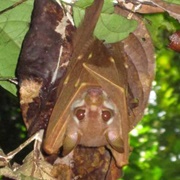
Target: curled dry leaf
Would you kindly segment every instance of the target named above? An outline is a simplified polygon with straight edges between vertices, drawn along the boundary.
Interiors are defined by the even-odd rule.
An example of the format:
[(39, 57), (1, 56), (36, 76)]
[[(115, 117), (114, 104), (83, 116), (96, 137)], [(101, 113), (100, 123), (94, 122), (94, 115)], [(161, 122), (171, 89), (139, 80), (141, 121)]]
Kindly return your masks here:
[[(154, 78), (155, 63), (154, 54), (154, 48), (149, 34), (142, 19), (137, 15), (133, 14), (132, 18), (138, 21), (138, 26), (136, 30), (132, 33), (129, 36), (129, 37), (122, 41), (113, 45), (115, 49), (115, 51), (122, 53), (124, 57), (125, 61), (125, 65), (127, 70), (128, 92), (128, 103), (130, 123), (130, 129), (131, 129), (136, 125), (138, 121), (140, 121), (143, 115), (144, 109), (146, 108), (149, 97), (149, 94), (151, 89), (151, 85)], [(116, 9), (116, 13), (120, 13), (122, 15), (127, 16), (129, 12), (122, 10), (123, 9), (117, 7)]]
[(164, 11), (169, 13), (169, 15), (176, 19), (180, 22), (180, 5), (172, 4), (173, 3), (168, 3), (162, 0), (150, 0), (151, 3), (156, 6), (164, 10)]
[(115, 161), (112, 158), (110, 152), (108, 151), (103, 147), (95, 148), (91, 148), (80, 146), (78, 146), (75, 150), (66, 156), (62, 158), (57, 158), (53, 165), (53, 169), (52, 172), (53, 176), (57, 178), (58, 179), (64, 179), (68, 180), (75, 179), (105, 179), (110, 180), (117, 179), (122, 176), (121, 171), (121, 169), (117, 168)]
[(113, 179), (117, 179), (122, 176), (121, 171), (121, 170), (116, 167), (115, 162), (112, 158), (111, 160), (111, 155), (104, 147), (94, 148), (84, 148), (80, 146), (74, 150), (74, 165), (72, 169), (75, 177), (78, 177), (79, 175), (79, 179), (105, 179), (109, 180)]
[(120, 6), (121, 6), (131, 11), (145, 14), (154, 13), (168, 12), (170, 16), (171, 16), (176, 19), (180, 22), (180, 5), (171, 3), (168, 3), (163, 0), (143, 0), (145, 1), (139, 0), (125, 0), (127, 1), (121, 0), (117, 0)]
[(0, 175), (9, 179), (17, 180), (21, 180), (21, 176), (15, 173), (10, 167), (6, 166), (7, 167), (0, 168)]
[(118, 4), (123, 8), (124, 8), (133, 12), (142, 13), (142, 14), (155, 13), (164, 12), (164, 10), (156, 6), (152, 5), (152, 3), (144, 1), (132, 0), (125, 0), (127, 1), (121, 0), (117, 0)]
[(33, 134), (37, 131), (42, 128), (46, 128), (52, 109), (56, 100), (57, 85), (58, 85), (60, 80), (65, 73), (68, 62), (71, 56), (72, 50), (72, 46), (71, 37), (73, 33), (74, 28), (66, 14), (63, 8), (57, 2), (50, 0), (35, 0), (31, 23), (30, 28), (25, 38), (19, 59), (17, 68), (17, 72), (19, 83), (20, 103), (25, 124), (28, 130), (29, 134)]
[(14, 174), (17, 174), (19, 176), (30, 177), (35, 179), (39, 179), (45, 180), (43, 179), (51, 180), (55, 180), (55, 179), (52, 175), (52, 170), (53, 166), (47, 162), (46, 162), (42, 156), (37, 160), (38, 159), (34, 159), (34, 152), (31, 152), (31, 153), (27, 155), (25, 159), (23, 160), (23, 164), (14, 170), (13, 169)]

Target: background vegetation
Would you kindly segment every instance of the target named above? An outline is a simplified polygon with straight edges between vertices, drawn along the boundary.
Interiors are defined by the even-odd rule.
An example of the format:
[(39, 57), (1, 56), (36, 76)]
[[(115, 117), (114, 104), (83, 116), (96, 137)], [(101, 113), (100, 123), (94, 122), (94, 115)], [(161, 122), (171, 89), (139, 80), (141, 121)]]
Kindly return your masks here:
[(144, 18), (148, 19), (151, 23), (148, 26), (150, 33), (151, 33), (156, 50), (156, 76), (153, 85), (148, 107), (142, 120), (131, 134), (131, 144), (133, 148), (132, 154), (130, 157), (130, 164), (125, 170), (124, 180), (132, 179), (139, 180), (167, 180), (171, 179), (176, 180), (180, 180), (180, 174), (179, 172), (180, 166), (180, 98), (179, 91), (180, 93), (180, 53), (173, 52), (172, 50), (168, 49), (168, 37), (173, 31), (180, 30), (180, 24), (166, 14), (158, 14), (154, 15), (149, 15)]
[[(123, 180), (167, 180), (171, 179), (176, 180), (180, 180), (180, 116), (180, 54), (168, 49), (169, 35), (178, 30), (180, 30), (180, 25), (177, 21), (165, 14), (158, 14), (154, 15), (149, 15), (145, 16), (145, 20), (147, 20), (147, 25), (152, 37), (156, 50), (156, 76), (153, 85), (148, 107), (142, 120), (131, 133), (131, 144), (133, 151), (130, 158), (129, 166), (125, 167)], [(18, 99), (13, 95), (8, 92), (1, 87), (0, 90), (0, 146), (4, 151), (6, 153), (14, 149), (22, 142), (26, 139), (26, 130), (23, 123), (20, 112)], [(26, 30), (19, 32), (14, 32), (19, 30), (12, 25), (14, 35), (18, 38), (20, 38), (15, 45), (20, 46), (22, 40), (21, 35), (25, 34)], [(2, 30), (0, 32), (0, 45), (6, 42), (6, 45), (10, 45), (8, 39), (2, 39)], [(7, 24), (3, 23), (0, 15), (0, 25), (1, 29), (5, 28)], [(14, 159), (19, 162), (22, 160), (21, 154)], [(11, 50), (9, 49), (8, 57), (11, 58)], [(3, 68), (0, 62), (0, 70)], [(7, 18), (12, 18), (10, 14)], [(11, 38), (9, 35), (4, 37)], [(20, 11), (17, 8), (16, 11)], [(2, 51), (1, 47), (0, 54)], [(0, 59), (1, 62), (2, 57)]]

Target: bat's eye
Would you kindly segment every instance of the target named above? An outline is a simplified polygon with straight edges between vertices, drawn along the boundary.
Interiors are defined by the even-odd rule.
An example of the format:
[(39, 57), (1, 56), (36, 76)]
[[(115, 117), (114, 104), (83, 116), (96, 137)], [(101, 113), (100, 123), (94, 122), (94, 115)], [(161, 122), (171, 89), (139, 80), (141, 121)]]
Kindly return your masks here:
[(76, 116), (78, 120), (83, 120), (85, 116), (85, 110), (83, 109), (76, 109), (75, 112), (75, 116)]
[(112, 116), (112, 112), (109, 110), (103, 110), (102, 113), (102, 119), (107, 122), (108, 121), (110, 120)]

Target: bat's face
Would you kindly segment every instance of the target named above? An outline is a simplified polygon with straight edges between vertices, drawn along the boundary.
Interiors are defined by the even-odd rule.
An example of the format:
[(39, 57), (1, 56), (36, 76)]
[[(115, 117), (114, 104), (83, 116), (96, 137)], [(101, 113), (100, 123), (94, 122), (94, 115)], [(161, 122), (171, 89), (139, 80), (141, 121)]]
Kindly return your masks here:
[(63, 145), (64, 151), (65, 149), (65, 154), (69, 153), (78, 143), (84, 146), (93, 147), (108, 145), (108, 144), (113, 148), (120, 152), (123, 152), (123, 144), (119, 130), (119, 122), (120, 114), (116, 106), (108, 95), (99, 87), (92, 87), (87, 89), (83, 94), (82, 92), (81, 98), (75, 99), (70, 108), (71, 108), (70, 113), (71, 111), (70, 117), (71, 115), (70, 121), (68, 124)]

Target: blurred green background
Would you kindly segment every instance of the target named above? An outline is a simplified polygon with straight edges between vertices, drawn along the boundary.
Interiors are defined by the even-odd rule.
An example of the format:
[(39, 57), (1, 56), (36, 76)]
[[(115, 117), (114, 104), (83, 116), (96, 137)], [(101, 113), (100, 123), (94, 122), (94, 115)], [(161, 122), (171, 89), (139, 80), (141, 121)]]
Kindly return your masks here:
[(180, 24), (166, 14), (158, 14), (154, 15), (146, 15), (145, 17), (149, 22), (147, 26), (151, 34), (155, 46), (156, 54), (156, 76), (153, 85), (149, 101), (149, 105), (145, 111), (145, 115), (143, 119), (131, 133), (131, 138), (130, 140), (133, 151), (130, 157), (129, 166), (125, 168), (123, 180), (180, 180), (180, 53), (174, 52), (168, 48), (169, 38), (170, 34), (180, 29)]

